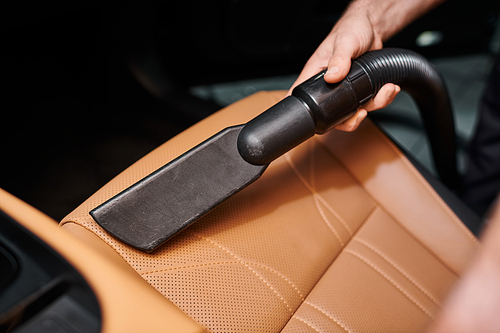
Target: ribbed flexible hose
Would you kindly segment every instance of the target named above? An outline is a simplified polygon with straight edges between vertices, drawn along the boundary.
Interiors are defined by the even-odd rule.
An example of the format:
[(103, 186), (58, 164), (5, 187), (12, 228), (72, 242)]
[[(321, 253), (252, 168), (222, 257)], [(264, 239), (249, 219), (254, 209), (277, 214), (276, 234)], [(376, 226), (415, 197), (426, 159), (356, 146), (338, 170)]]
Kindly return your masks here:
[(375, 95), (385, 83), (397, 83), (402, 89), (410, 94), (418, 106), (431, 146), (436, 167), (439, 175), (443, 182), (453, 189), (458, 186), (459, 178), (456, 166), (456, 148), (454, 124), (451, 105), (446, 88), (442, 78), (432, 65), (423, 57), (415, 52), (399, 49), (384, 49), (370, 52), (360, 57), (356, 61), (363, 69), (371, 80)]
[(318, 74), (296, 87), (292, 94), (245, 125), (238, 138), (238, 149), (242, 157), (249, 163), (260, 165), (267, 164), (315, 134), (325, 133), (354, 114), (359, 107), (375, 95), (385, 83), (395, 83), (412, 96), (419, 108), (430, 142), (437, 171), (443, 182), (452, 189), (457, 187), (459, 178), (456, 167), (455, 135), (452, 111), (446, 88), (440, 75), (426, 59), (413, 51), (398, 49), (383, 49), (369, 52), (353, 61), (350, 72), (344, 80), (336, 84), (327, 84), (324, 79), (324, 71)]

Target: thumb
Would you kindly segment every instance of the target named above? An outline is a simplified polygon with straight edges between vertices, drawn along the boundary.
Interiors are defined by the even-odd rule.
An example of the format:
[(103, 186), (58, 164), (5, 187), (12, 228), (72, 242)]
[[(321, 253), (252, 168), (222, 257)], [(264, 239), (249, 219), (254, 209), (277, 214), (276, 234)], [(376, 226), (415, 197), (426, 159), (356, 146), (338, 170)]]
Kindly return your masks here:
[(328, 69), (324, 77), (328, 83), (335, 83), (340, 81), (346, 77), (350, 69), (351, 65), (351, 59), (353, 55), (353, 52), (346, 49), (337, 48), (334, 53), (330, 59), (328, 65)]

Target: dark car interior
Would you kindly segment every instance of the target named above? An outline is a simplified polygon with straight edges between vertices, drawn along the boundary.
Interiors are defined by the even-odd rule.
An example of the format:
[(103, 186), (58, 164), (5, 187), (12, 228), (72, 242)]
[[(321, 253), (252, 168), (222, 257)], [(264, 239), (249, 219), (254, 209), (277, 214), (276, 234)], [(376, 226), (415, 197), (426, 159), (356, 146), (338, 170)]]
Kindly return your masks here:
[[(92, 2), (61, 6), (57, 3), (34, 4), (28, 7), (10, 3), (2, 29), (4, 72), (7, 84), (3, 94), (9, 109), (9, 118), (3, 121), (1, 145), (3, 160), (0, 186), (59, 220), (92, 193), (133, 162), (174, 135), (220, 108), (216, 103), (198, 99), (189, 94), (190, 87), (206, 84), (297, 73), (340, 16), (348, 1), (315, 1), (306, 3), (285, 1), (263, 2), (246, 1), (180, 2), (149, 1), (140, 3), (104, 4)], [(489, 42), (497, 24), (499, 5), (486, 1), (479, 1), (472, 7), (468, 1), (449, 1), (415, 22), (389, 41), (386, 45), (416, 50), (428, 58), (489, 51)], [(429, 30), (442, 31), (442, 43), (427, 47), (418, 47), (414, 41), (420, 33)], [(78, 186), (67, 185), (78, 181)]]
[[(78, 2), (62, 5), (58, 3), (8, 4), (2, 24), (4, 76), (4, 114), (0, 136), (1, 164), (0, 187), (58, 222), (73, 211), (112, 179), (154, 149), (225, 106), (212, 99), (195, 96), (191, 88), (252, 79), (298, 74), (307, 60), (341, 15), (349, 1), (214, 1), (169, 2), (155, 1), (116, 3)], [(0, 332), (115, 332), (138, 329), (143, 322), (136, 318), (158, 318), (165, 312), (161, 322), (151, 321), (148, 330), (152, 332), (165, 325), (172, 325), (172, 331), (216, 331), (220, 329), (204, 322), (205, 317), (185, 301), (163, 304), (163, 296), (151, 287), (169, 289), (157, 281), (137, 279), (135, 273), (148, 265), (137, 253), (99, 233), (90, 224), (70, 225), (65, 230), (78, 235), (85, 228), (95, 234), (78, 236), (103, 254), (101, 258), (78, 244), (68, 254), (60, 249), (72, 243), (56, 225), (38, 230), (35, 219), (46, 220), (26, 206), (8, 198), (4, 200), (17, 208), (12, 211), (0, 205), (0, 273), (0, 292)], [(386, 43), (385, 47), (397, 47), (415, 51), (430, 59), (471, 54), (492, 54), (491, 41), (499, 23), (500, 4), (484, 0), (476, 1), (454, 0), (445, 3), (413, 23)], [(451, 194), (456, 189), (448, 189), (409, 156), (410, 161), (476, 237), (481, 232), (481, 220)], [(197, 241), (206, 241), (232, 255), (231, 260), (245, 264), (245, 268), (259, 270), (204, 234), (207, 223), (203, 222), (185, 239), (176, 240), (172, 246), (190, 246)], [(430, 246), (451, 269), (443, 273), (451, 281), (464, 264), (426, 238)], [(145, 295), (137, 304), (142, 309), (131, 316), (124, 303), (129, 295)], [(426, 31), (439, 32), (439, 41), (428, 45), (415, 42)], [(85, 270), (84, 264), (92, 263), (106, 271), (107, 278)], [(130, 326), (102, 321), (107, 316), (126, 321), (127, 315), (132, 317)], [(410, 120), (397, 117), (389, 120), (419, 127)], [(362, 194), (359, 205), (371, 205), (369, 196)], [(73, 251), (88, 256), (88, 262), (78, 263), (79, 257)], [(264, 106), (276, 97), (269, 98), (255, 103)], [(367, 207), (365, 219), (378, 210)], [(418, 239), (420, 230), (407, 227)], [(354, 144), (339, 133), (340, 141), (345, 140), (346, 145)], [(124, 277), (113, 289), (114, 277)], [(120, 294), (119, 288), (130, 289), (130, 294)], [(298, 158), (287, 161), (294, 168)], [(99, 296), (106, 288), (110, 290), (107, 296)], [(216, 120), (209, 120), (210, 127), (217, 125)], [(361, 131), (373, 131), (370, 124)], [(124, 266), (119, 254), (130, 264)], [(183, 138), (194, 137), (193, 130)], [(164, 248), (158, 254), (169, 256)], [(372, 120), (377, 124), (377, 115), (373, 113)], [(187, 149), (189, 144), (180, 144), (181, 149)], [(180, 314), (177, 307), (189, 314)]]

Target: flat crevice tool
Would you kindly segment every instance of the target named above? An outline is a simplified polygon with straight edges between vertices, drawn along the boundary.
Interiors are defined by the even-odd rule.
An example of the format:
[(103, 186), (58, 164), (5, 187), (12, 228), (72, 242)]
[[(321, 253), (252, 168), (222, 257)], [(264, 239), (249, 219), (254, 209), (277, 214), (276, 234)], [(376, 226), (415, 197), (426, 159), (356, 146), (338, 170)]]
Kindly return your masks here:
[(150, 252), (174, 235), (188, 226), (222, 202), (259, 178), (268, 165), (252, 165), (245, 161), (240, 155), (237, 149), (237, 138), (243, 126), (241, 125), (225, 129), (141, 180), (90, 212), (91, 216), (108, 232), (125, 243), (144, 251)]
[[(354, 114), (361, 104), (372, 98), (385, 83), (391, 82), (399, 85), (413, 96), (420, 108), (427, 128), (436, 129), (437, 136), (430, 138), (439, 174), (452, 180), (456, 172), (454, 141), (450, 144), (450, 138), (454, 138), (453, 120), (446, 90), (440, 77), (426, 60), (414, 52), (395, 49), (386, 49), (367, 53), (353, 61), (350, 72), (342, 82), (331, 84), (324, 81), (324, 71), (297, 86), (290, 95), (244, 125), (226, 128), (89, 212), (96, 222), (110, 234), (133, 247), (150, 253), (173, 236), (187, 227), (221, 203), (259, 178), (271, 162), (304, 141), (317, 134), (325, 133)], [(432, 122), (438, 118), (438, 125)]]

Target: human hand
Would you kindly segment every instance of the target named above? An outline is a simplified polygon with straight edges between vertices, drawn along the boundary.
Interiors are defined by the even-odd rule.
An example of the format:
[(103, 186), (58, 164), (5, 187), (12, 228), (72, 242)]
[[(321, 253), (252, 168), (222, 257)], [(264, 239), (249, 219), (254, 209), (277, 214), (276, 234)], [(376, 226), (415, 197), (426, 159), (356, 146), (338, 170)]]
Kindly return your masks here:
[[(329, 83), (335, 83), (340, 81), (345, 78), (349, 71), (351, 66), (351, 60), (356, 58), (368, 51), (382, 48), (382, 37), (370, 20), (366, 6), (358, 6), (355, 1), (339, 20), (330, 33), (313, 54), (308, 61), (297, 79), (290, 89), (289, 95), (295, 86), (301, 83), (324, 69), (328, 69), (324, 77), (325, 81)], [(354, 131), (366, 116), (367, 112), (383, 108), (390, 104), (401, 89), (399, 86), (390, 83), (383, 86), (374, 98), (358, 109), (355, 115), (335, 128), (345, 131)]]

